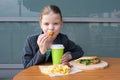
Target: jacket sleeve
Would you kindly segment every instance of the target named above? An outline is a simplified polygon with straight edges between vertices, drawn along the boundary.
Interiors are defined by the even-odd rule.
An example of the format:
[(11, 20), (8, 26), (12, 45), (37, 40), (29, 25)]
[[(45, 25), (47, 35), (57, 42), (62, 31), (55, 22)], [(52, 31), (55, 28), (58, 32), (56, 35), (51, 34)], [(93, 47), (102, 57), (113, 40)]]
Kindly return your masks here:
[(75, 44), (74, 42), (67, 38), (69, 37), (65, 36), (64, 39), (65, 52), (70, 52), (71, 56), (72, 54), (72, 59), (76, 59), (82, 56), (83, 56), (84, 52), (80, 46)]
[(43, 62), (45, 58), (45, 55), (41, 55), (40, 51), (38, 50), (39, 51), (35, 51), (35, 47), (37, 47), (33, 45), (34, 41), (33, 42), (29, 36), (26, 41), (25, 48), (24, 46), (23, 53), (22, 62), (24, 66), (24, 68), (27, 68), (31, 66), (39, 64)]

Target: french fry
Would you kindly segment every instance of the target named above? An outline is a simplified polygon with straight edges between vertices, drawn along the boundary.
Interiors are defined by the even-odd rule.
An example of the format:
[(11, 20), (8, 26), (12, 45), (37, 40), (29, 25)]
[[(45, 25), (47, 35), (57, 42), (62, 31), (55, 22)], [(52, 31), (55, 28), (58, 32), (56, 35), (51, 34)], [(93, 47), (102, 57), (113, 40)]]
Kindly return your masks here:
[(55, 74), (53, 73), (57, 74), (55, 73), (60, 74), (68, 74), (70, 71), (70, 67), (69, 67), (66, 65), (55, 65), (51, 66), (47, 68), (46, 68), (41, 72), (48, 74)]

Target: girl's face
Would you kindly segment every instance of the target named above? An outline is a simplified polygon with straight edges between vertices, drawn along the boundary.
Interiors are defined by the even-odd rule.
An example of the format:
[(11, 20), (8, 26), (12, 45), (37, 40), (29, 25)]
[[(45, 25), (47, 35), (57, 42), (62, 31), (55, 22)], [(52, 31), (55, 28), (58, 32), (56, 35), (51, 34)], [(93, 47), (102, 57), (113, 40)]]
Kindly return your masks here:
[(62, 25), (62, 21), (60, 15), (52, 12), (48, 13), (50, 14), (42, 15), (42, 18), (40, 22), (41, 27), (45, 35), (46, 34), (47, 36), (48, 32), (51, 32), (52, 30), (53, 34), (54, 32), (53, 37), (56, 37), (60, 32)]

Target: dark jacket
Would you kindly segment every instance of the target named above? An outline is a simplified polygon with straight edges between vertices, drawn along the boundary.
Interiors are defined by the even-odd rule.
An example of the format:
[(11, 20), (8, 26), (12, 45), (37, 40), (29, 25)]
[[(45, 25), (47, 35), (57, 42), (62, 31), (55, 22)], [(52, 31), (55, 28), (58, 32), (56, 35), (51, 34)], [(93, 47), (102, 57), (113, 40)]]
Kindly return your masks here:
[[(23, 52), (22, 62), (24, 66), (24, 68), (30, 67), (31, 66), (40, 64), (45, 62), (45, 57), (46, 59), (45, 55), (41, 55), (41, 51), (40, 53), (39, 48), (37, 44), (37, 39), (39, 35), (38, 33), (37, 35), (33, 35), (28, 37), (26, 41), (26, 42)], [(75, 43), (68, 39), (69, 38), (65, 35), (60, 33), (54, 41), (53, 43), (56, 44), (63, 44), (65, 48), (64, 50), (64, 54), (66, 52), (71, 52), (72, 58), (75, 59), (76, 59), (82, 56), (84, 52), (83, 51), (80, 46), (76, 45)], [(51, 55), (49, 58), (51, 59)]]

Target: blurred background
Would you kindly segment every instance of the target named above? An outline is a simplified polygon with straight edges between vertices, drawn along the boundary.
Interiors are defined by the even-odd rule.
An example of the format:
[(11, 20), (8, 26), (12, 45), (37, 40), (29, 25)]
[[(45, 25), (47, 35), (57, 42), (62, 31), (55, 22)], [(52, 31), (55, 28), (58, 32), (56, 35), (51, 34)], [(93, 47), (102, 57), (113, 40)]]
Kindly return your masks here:
[(101, 57), (113, 57), (120, 58), (120, 5), (120, 1), (118, 0), (74, 0), (76, 1), (70, 0), (0, 0), (0, 80), (11, 80), (13, 76), (23, 69), (23, 65), (21, 64), (22, 52), (26, 38), (29, 35), (36, 34), (41, 32), (41, 30), (39, 26), (39, 18), (40, 10), (46, 5), (53, 4), (58, 6), (61, 10), (63, 17), (64, 24), (61, 32), (68, 35), (69, 38), (82, 47), (84, 51), (87, 56), (91, 55), (95, 55)]

